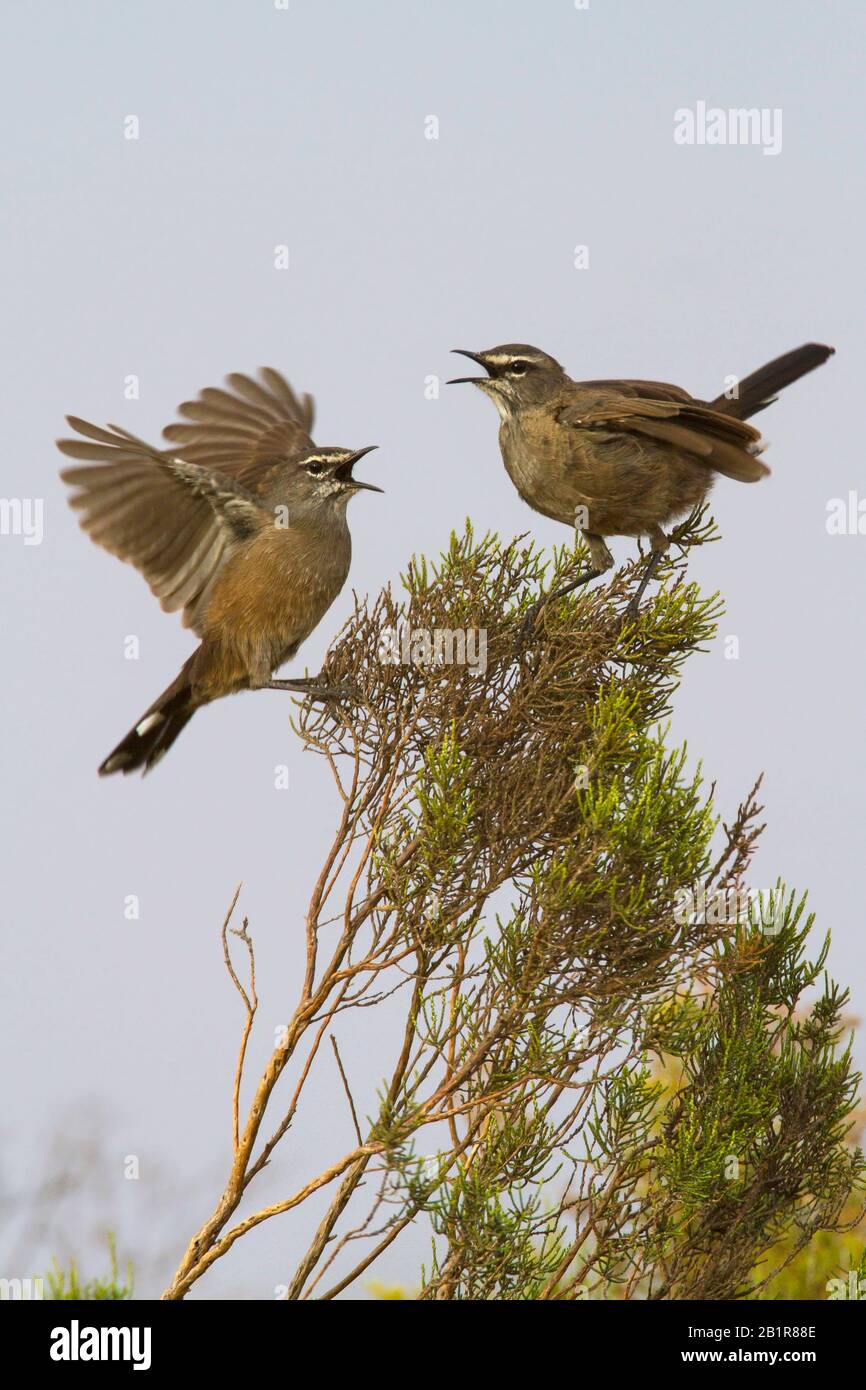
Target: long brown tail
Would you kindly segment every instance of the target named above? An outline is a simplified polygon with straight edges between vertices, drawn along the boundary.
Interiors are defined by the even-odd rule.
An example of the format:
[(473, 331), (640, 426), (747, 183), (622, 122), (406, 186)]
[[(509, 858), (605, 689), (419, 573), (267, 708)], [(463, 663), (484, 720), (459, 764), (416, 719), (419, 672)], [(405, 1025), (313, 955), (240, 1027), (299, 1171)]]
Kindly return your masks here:
[(730, 399), (723, 394), (710, 403), (713, 409), (745, 420), (773, 403), (780, 391), (824, 363), (835, 352), (834, 348), (820, 344), (810, 343), (793, 350), (773, 360), (739, 382), (737, 398)]
[(97, 770), (102, 777), (119, 771), (127, 774), (141, 768), (145, 774), (159, 761), (176, 739), (194, 713), (196, 707), (191, 700), (190, 672), (195, 654), (184, 665), (176, 678), (140, 718), (132, 729), (108, 756)]

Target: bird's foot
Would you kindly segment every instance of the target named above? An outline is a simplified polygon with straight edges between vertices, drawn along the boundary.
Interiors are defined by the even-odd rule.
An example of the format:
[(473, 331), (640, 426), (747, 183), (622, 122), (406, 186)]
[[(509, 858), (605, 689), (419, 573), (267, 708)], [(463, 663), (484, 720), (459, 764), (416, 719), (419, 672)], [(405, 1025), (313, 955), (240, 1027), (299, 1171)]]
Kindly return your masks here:
[(268, 689), (286, 691), (303, 694), (314, 700), (345, 699), (349, 698), (352, 693), (347, 687), (334, 686), (321, 683), (321, 677), (312, 677), (269, 681), (264, 687)]
[(577, 576), (567, 584), (562, 586), (543, 596), (532, 604), (525, 615), (518, 634), (517, 643), (518, 652), (531, 639), (538, 616), (544, 607), (549, 603), (565, 596), (597, 578), (601, 571), (593, 568)]
[(532, 603), (524, 616), (518, 633), (516, 646), (518, 651), (522, 650), (530, 640), (534, 630), (535, 623), (540, 612), (544, 605), (545, 600), (541, 599)]
[(660, 549), (651, 553), (645, 567), (644, 573), (636, 590), (625, 611), (625, 617), (630, 620), (634, 620), (638, 614), (642, 598), (664, 555), (664, 551)]

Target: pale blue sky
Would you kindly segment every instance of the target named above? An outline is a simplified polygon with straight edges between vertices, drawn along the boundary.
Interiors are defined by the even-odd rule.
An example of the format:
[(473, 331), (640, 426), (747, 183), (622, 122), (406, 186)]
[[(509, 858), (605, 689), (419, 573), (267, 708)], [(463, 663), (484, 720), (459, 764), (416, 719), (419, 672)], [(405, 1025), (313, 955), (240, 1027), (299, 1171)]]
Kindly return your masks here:
[[(855, 0), (727, 0), (721, 3), (540, 0), (292, 0), (286, 13), (268, 2), (45, 3), (4, 7), (5, 253), (5, 495), (45, 497), (44, 544), (2, 536), (4, 688), (3, 979), (4, 1173), (24, 1184), (71, 1108), (102, 1103), (110, 1176), (103, 1196), (123, 1239), (158, 1222), (166, 1169), (177, 1180), (184, 1237), (207, 1209), (224, 1166), (239, 1007), (223, 973), (217, 930), (236, 882), (255, 931), (265, 986), (256, 1058), (264, 1058), (300, 965), (299, 925), (307, 874), (330, 828), (335, 800), (323, 767), (289, 734), (284, 696), (258, 692), (203, 711), (151, 778), (96, 780), (95, 767), (182, 663), (192, 640), (154, 601), (140, 577), (87, 542), (65, 504), (53, 443), (68, 410), (156, 439), (178, 403), (229, 372), (271, 363), (318, 400), (318, 442), (380, 445), (365, 474), (388, 490), (353, 503), (353, 586), (364, 592), (395, 578), (412, 551), (437, 552), (465, 515), (508, 536), (527, 529), (547, 546), (567, 533), (524, 509), (500, 468), (494, 411), (471, 391), (424, 399), (425, 376), (454, 374), (448, 349), (522, 339), (553, 352), (575, 376), (655, 376), (703, 393), (810, 338), (835, 344), (838, 356), (763, 416), (773, 477), (752, 490), (722, 480), (713, 499), (724, 542), (692, 557), (692, 575), (728, 600), (719, 643), (688, 666), (672, 729), (717, 783), (718, 809), (728, 817), (761, 768), (768, 822), (753, 879), (808, 887), (820, 927), (833, 929), (832, 968), (865, 1009), (863, 898), (864, 759), (862, 605), (866, 537), (826, 535), (826, 501), (864, 485), (860, 406), (864, 376), (863, 6)], [(682, 147), (673, 142), (674, 111), (697, 103), (782, 109), (784, 142), (777, 158), (752, 147)], [(264, 1229), (198, 1286), (195, 1296), (268, 1296), (292, 1269), (301, 1232), (287, 1221)], [(346, 1116), (333, 1076), (269, 1181), (277, 1197), (307, 1178)], [(352, 602), (348, 588), (292, 669), (315, 668)], [(382, 1277), (411, 1279), (424, 1248), (420, 1240), (396, 1250)], [(356, 1090), (371, 1108), (378, 1074), (357, 1056)], [(141, 1182), (122, 1181), (122, 1157), (141, 1155)], [(290, 764), (291, 791), (273, 790), (274, 763)], [(290, 246), (290, 271), (272, 269), (277, 243)], [(140, 921), (123, 920), (126, 895), (141, 897)], [(123, 659), (126, 635), (140, 637), (141, 660)], [(45, 1264), (57, 1241), (50, 1231), (31, 1263)], [(140, 377), (140, 400), (123, 400), (126, 375)], [(740, 660), (724, 660), (723, 637), (739, 638)], [(122, 138), (127, 115), (140, 118), (140, 140)], [(573, 268), (575, 245), (589, 246), (589, 269)], [(427, 116), (439, 117), (439, 140), (424, 139)], [(157, 1293), (162, 1281), (147, 1274), (139, 1292)], [(85, 1217), (75, 1238), (92, 1251)]]

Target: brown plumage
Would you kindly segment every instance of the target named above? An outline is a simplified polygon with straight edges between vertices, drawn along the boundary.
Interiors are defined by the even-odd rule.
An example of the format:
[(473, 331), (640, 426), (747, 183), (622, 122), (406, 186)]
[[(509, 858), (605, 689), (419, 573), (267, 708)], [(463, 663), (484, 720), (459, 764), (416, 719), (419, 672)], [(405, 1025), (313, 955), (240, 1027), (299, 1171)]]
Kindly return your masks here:
[(718, 473), (742, 482), (755, 482), (770, 471), (760, 459), (761, 434), (745, 420), (772, 403), (776, 393), (825, 361), (834, 349), (813, 343), (785, 354), (741, 381), (737, 393), (706, 402), (671, 384), (637, 380), (572, 381), (554, 358), (527, 344), (507, 344), (478, 353), (456, 349), (485, 368), (488, 377), (455, 379), (472, 382), (492, 398), (500, 414), (500, 446), (505, 466), (520, 495), (534, 509), (581, 531), (589, 546), (595, 573), (614, 563), (604, 537), (648, 535), (654, 552), (662, 553), (669, 542), (663, 528), (705, 499)]
[(313, 402), (309, 396), (298, 398), (279, 372), (262, 368), (259, 381), (236, 373), (228, 378), (229, 391), (209, 387), (178, 409), (184, 420), (163, 430), (173, 449), (157, 450), (115, 425), (104, 429), (72, 416), (67, 419), (80, 438), (57, 441), (64, 455), (88, 462), (60, 474), (75, 490), (69, 501), (80, 512), (81, 524), (95, 542), (139, 569), (166, 611), (183, 610), (183, 620), (202, 640), (177, 677), (100, 766), (100, 774), (150, 768), (164, 754), (199, 706), (239, 690), (271, 686), (271, 674), (294, 654), (339, 594), (348, 574), (352, 550), (345, 505), (358, 489), (381, 490), (352, 478), (352, 467), (369, 449), (317, 448), (312, 440)]

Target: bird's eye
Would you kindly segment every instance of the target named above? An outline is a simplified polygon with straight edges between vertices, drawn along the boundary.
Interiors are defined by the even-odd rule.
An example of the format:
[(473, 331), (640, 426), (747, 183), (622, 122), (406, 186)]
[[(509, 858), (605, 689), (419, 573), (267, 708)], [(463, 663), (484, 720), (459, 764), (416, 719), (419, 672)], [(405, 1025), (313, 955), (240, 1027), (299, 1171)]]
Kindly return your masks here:
[(322, 474), (325, 470), (325, 466), (323, 463), (316, 461), (312, 461), (305, 464), (306, 471), (312, 475), (316, 476)]
[(513, 375), (524, 375), (528, 369), (530, 364), (526, 361), (522, 360), (512, 362), (510, 370)]

